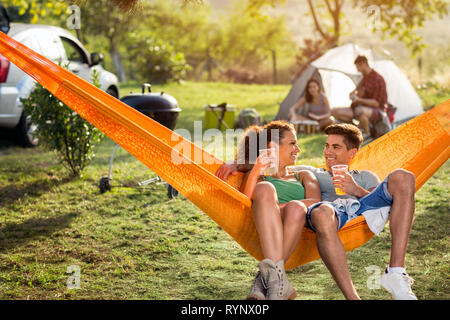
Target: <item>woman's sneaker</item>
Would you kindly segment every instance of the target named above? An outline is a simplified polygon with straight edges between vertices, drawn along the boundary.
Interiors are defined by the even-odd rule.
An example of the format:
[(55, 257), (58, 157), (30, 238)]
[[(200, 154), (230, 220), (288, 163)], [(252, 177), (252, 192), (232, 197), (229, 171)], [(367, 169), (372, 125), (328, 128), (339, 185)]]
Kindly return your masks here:
[(411, 287), (414, 281), (411, 277), (409, 277), (407, 273), (395, 272), (390, 272), (386, 269), (385, 273), (381, 276), (380, 283), (393, 297), (396, 300), (417, 300), (417, 298), (413, 292), (412, 293)]
[(267, 292), (267, 288), (264, 282), (264, 280), (260, 271), (259, 270), (255, 278), (250, 292), (248, 296), (247, 295), (247, 300), (265, 300), (265, 297)]
[(282, 260), (275, 264), (272, 260), (268, 259), (264, 259), (259, 265), (260, 271), (267, 287), (266, 300), (293, 300), (296, 296), (296, 292), (288, 280), (285, 272), (284, 265), (284, 261)]

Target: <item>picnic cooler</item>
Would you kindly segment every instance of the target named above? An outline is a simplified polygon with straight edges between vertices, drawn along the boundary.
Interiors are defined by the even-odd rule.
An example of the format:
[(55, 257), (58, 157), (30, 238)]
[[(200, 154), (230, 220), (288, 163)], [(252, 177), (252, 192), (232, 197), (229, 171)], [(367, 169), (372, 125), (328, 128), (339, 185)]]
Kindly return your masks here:
[(234, 129), (235, 115), (236, 108), (233, 106), (226, 103), (223, 103), (218, 105), (214, 104), (209, 104), (204, 106), (205, 114), (204, 129), (219, 129), (223, 131), (226, 129)]

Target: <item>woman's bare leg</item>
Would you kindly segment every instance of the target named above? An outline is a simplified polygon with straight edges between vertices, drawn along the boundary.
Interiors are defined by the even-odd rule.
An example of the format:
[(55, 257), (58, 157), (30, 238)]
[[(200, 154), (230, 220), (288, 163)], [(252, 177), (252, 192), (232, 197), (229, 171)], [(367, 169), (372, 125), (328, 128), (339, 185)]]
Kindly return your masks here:
[(254, 221), (259, 237), (264, 257), (273, 261), (276, 263), (283, 258), (283, 226), (275, 187), (270, 182), (260, 182), (255, 187), (252, 207), (253, 211)]
[(295, 201), (291, 201), (281, 208), (281, 216), (283, 224), (283, 260), (287, 261), (294, 251), (300, 240), (303, 229), (306, 224), (306, 216), (307, 208), (302, 202), (294, 200)]

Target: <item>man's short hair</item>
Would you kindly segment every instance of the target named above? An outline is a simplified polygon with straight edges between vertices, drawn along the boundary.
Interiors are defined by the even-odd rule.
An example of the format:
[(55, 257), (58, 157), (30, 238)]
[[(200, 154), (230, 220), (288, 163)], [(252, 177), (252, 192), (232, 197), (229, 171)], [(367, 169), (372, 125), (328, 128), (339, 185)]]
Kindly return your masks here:
[(354, 64), (357, 64), (366, 63), (364, 64), (368, 65), (368, 59), (364, 56), (362, 55), (358, 55), (360, 56), (357, 56), (356, 60), (355, 58)]
[(344, 137), (344, 142), (348, 150), (354, 148), (359, 149), (363, 141), (363, 137), (360, 130), (355, 125), (343, 123), (341, 124), (334, 124), (327, 127), (324, 131), (326, 135), (340, 135)]

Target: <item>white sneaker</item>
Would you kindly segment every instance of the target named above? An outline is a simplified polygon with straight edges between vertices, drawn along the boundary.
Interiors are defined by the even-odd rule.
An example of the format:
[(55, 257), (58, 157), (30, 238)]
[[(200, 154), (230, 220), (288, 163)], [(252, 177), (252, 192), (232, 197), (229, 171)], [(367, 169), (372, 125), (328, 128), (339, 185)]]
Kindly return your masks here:
[(405, 273), (393, 272), (388, 273), (387, 268), (385, 272), (380, 279), (380, 284), (392, 295), (395, 300), (417, 300), (417, 298), (413, 292), (412, 293), (411, 287), (414, 281), (409, 275)]

